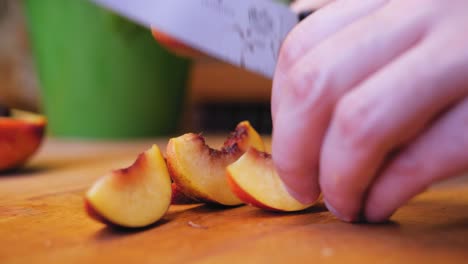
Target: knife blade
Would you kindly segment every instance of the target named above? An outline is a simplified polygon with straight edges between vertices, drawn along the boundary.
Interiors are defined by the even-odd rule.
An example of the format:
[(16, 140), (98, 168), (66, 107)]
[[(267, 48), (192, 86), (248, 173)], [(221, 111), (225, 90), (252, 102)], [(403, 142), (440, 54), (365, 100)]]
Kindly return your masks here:
[(268, 78), (272, 78), (281, 44), (289, 32), (299, 21), (299, 16), (290, 10), (286, 5), (267, 0), (147, 0), (92, 0), (96, 3), (148, 28), (155, 28), (173, 37), (186, 45), (226, 62), (260, 74)]

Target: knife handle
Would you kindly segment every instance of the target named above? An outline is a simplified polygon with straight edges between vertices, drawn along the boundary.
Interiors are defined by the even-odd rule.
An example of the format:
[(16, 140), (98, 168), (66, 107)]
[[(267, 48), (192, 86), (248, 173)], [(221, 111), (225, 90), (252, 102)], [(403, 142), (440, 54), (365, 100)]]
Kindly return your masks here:
[(301, 21), (308, 17), (308, 16), (312, 14), (317, 10), (306, 10), (308, 11), (303, 11), (298, 14), (299, 21)]

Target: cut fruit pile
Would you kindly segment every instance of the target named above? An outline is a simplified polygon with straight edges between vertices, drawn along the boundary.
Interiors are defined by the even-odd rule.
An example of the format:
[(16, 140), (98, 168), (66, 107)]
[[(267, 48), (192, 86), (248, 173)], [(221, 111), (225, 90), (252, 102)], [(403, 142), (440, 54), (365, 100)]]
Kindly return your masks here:
[(227, 206), (233, 206), (247, 204), (264, 209), (278, 211), (298, 211), (313, 206), (301, 204), (289, 194), (274, 167), (270, 155), (266, 153), (264, 144), (260, 136), (248, 121), (242, 121), (227, 139), (220, 150), (210, 148), (205, 142), (204, 137), (198, 134), (189, 133), (169, 140), (165, 159), (156, 144), (149, 150), (139, 155), (134, 164), (127, 168), (113, 171), (96, 181), (86, 194), (85, 201), (85, 209), (91, 217), (103, 223), (126, 227), (143, 227), (153, 224), (163, 217), (171, 204), (186, 204), (206, 202)]

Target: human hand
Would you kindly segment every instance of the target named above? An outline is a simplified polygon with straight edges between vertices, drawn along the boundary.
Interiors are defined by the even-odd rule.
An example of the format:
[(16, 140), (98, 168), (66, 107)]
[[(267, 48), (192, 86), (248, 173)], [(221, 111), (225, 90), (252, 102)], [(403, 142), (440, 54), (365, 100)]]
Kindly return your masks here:
[(464, 0), (375, 0), (371, 1), (349, 0), (336, 0), (307, 18), (290, 33), (282, 47), (274, 79), (272, 102), (273, 131), (272, 155), (279, 172), (294, 196), (304, 202), (316, 201), (321, 191), (328, 207), (339, 219), (351, 222), (364, 218), (372, 223), (387, 220), (396, 209), (437, 181), (468, 171), (468, 35), (463, 32), (468, 25), (468, 2)]

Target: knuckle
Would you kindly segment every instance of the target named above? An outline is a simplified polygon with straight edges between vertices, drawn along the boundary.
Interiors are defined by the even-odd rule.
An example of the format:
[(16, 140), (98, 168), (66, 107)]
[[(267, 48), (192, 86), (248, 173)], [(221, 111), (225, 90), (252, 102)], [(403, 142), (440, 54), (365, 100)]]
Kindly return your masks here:
[(349, 147), (353, 149), (370, 149), (375, 148), (378, 134), (374, 122), (371, 116), (373, 110), (371, 107), (355, 96), (348, 95), (339, 101), (336, 107), (333, 119), (339, 136), (345, 143)]
[(294, 64), (297, 58), (297, 54), (296, 56), (297, 51), (296, 44), (290, 39), (292, 38), (288, 36), (281, 47), (278, 60), (278, 68), (282, 71), (286, 71), (291, 68)]
[(311, 67), (307, 72), (294, 71), (287, 75), (286, 80), (287, 89), (289, 94), (290, 94), (298, 99), (303, 99), (312, 88), (315, 85), (317, 77), (320, 73)]
[(391, 2), (391, 6), (395, 7), (397, 9), (391, 9), (397, 12), (402, 7), (414, 11), (412, 16), (415, 18), (420, 17), (440, 17), (440, 10), (447, 9), (446, 1), (440, 0), (413, 0), (409, 1), (405, 0), (401, 0), (399, 1)]
[(290, 34), (289, 33), (281, 46), (278, 61), (278, 66), (280, 70), (287, 71), (294, 65), (305, 51), (305, 47), (302, 43), (301, 39), (303, 36), (300, 29), (294, 29)]
[(285, 82), (288, 96), (294, 98), (301, 106), (305, 106), (307, 112), (314, 112), (330, 107), (335, 97), (336, 90), (331, 81), (333, 79), (329, 71), (326, 70), (326, 65), (321, 64), (318, 59), (309, 64), (307, 68), (303, 67), (299, 69), (290, 72), (286, 77)]

